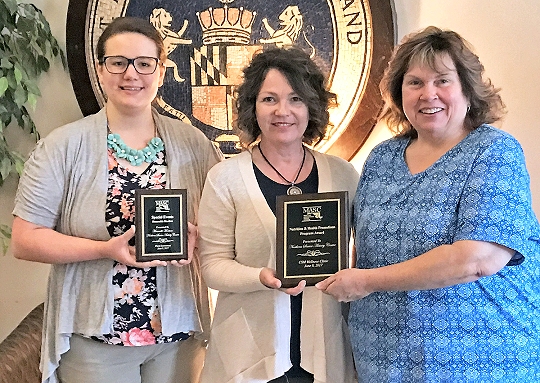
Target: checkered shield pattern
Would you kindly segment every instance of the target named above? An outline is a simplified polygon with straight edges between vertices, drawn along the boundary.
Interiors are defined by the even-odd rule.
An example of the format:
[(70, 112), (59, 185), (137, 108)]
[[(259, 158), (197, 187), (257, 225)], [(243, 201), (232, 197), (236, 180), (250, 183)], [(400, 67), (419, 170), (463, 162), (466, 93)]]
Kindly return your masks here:
[(227, 47), (222, 45), (218, 46), (203, 46), (199, 48), (194, 48), (193, 55), (191, 58), (191, 80), (192, 86), (212, 86), (227, 85)]

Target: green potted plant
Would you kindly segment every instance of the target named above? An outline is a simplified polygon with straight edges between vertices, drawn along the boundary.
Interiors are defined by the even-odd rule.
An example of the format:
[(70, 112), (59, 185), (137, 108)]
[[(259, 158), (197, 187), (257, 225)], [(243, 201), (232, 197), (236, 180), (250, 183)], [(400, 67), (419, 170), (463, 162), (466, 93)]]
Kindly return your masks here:
[[(15, 0), (0, 0), (0, 150), (0, 188), (10, 174), (21, 174), (25, 157), (11, 148), (6, 140), (5, 131), (10, 125), (17, 125), (25, 131), (35, 140), (39, 139), (39, 134), (33, 121), (28, 111), (34, 109), (40, 92), (38, 86), (38, 80), (41, 74), (49, 70), (51, 61), (56, 58), (60, 58), (65, 69), (66, 63), (65, 56), (57, 41), (51, 32), (49, 24), (41, 11), (32, 4), (19, 3)], [(0, 250), (5, 253), (10, 235), (10, 228), (6, 225), (0, 225)]]

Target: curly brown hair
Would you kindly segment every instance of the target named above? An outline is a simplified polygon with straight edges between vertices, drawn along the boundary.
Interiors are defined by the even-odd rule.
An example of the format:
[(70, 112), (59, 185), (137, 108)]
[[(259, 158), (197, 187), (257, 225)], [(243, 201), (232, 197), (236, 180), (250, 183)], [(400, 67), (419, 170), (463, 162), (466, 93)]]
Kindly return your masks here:
[(419, 63), (437, 71), (437, 63), (441, 56), (446, 54), (453, 60), (462, 88), (463, 94), (469, 102), (470, 107), (465, 118), (465, 128), (473, 130), (485, 123), (492, 123), (501, 119), (506, 112), (504, 104), (499, 94), (500, 89), (494, 87), (489, 78), (483, 79), (484, 67), (468, 42), (455, 32), (448, 30), (443, 30), (433, 26), (430, 26), (420, 31), (407, 35), (395, 49), (380, 85), (380, 89), (385, 105), (379, 119), (386, 122), (390, 129), (400, 136), (417, 138), (417, 133), (405, 116), (402, 103), (402, 85), (404, 76), (412, 64)]
[(261, 131), (258, 125), (255, 112), (256, 100), (265, 77), (270, 69), (276, 69), (286, 77), (293, 90), (301, 97), (308, 108), (309, 121), (302, 141), (310, 145), (318, 143), (324, 138), (329, 124), (329, 108), (336, 105), (337, 95), (327, 90), (326, 78), (319, 66), (301, 49), (293, 47), (286, 48), (272, 48), (261, 51), (255, 54), (250, 63), (243, 71), (244, 77), (243, 83), (235, 91), (237, 117), (235, 124), (242, 146), (247, 147), (255, 142), (260, 135)]

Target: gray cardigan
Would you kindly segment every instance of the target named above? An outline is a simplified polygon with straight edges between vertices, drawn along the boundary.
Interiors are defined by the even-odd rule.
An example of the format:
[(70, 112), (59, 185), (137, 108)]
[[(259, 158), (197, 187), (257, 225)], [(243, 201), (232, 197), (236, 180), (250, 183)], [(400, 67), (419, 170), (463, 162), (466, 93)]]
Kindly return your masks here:
[[(106, 145), (106, 113), (103, 109), (96, 114), (56, 129), (38, 143), (27, 162), (19, 184), (13, 214), (29, 222), (51, 228), (67, 235), (105, 241), (110, 238), (105, 223), (105, 209), (108, 180), (108, 163)], [(73, 263), (52, 265), (48, 285), (48, 294), (46, 299), (41, 361), (42, 382), (58, 383), (56, 372), (61, 355), (69, 349), (69, 339), (72, 333), (98, 335), (111, 332), (113, 321), (113, 294), (112, 283), (113, 259), (103, 259)], [(215, 147), (198, 129), (176, 120), (162, 116), (153, 111), (157, 129), (164, 142), (167, 154), (169, 188), (186, 188), (188, 192), (188, 220), (196, 224), (196, 214), (207, 171), (223, 157)], [(157, 288), (163, 335), (169, 335), (180, 332), (202, 333), (208, 329), (209, 321), (207, 291), (200, 278), (199, 262), (196, 258), (190, 267), (157, 267)]]

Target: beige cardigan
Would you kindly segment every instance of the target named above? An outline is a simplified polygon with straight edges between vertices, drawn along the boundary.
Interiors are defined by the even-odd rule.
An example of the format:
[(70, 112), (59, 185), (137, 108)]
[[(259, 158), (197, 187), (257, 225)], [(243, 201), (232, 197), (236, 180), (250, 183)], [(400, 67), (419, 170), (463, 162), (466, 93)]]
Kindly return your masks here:
[[(207, 354), (202, 375), (202, 383), (265, 382), (280, 376), (290, 368), (290, 297), (283, 292), (266, 288), (259, 280), (260, 269), (264, 267), (275, 268), (275, 217), (268, 205), (256, 181), (250, 153), (244, 152), (213, 167), (208, 175), (203, 192), (199, 214), (200, 245), (203, 277), (210, 287), (219, 291)], [(352, 355), (347, 327), (342, 315), (340, 303), (311, 286), (304, 290), (302, 313), (301, 336), (301, 364), (304, 369), (314, 374), (315, 382), (349, 383), (355, 382)], [(340, 158), (312, 151), (317, 164), (320, 192), (347, 190), (352, 201), (357, 185), (359, 176), (353, 166)]]

